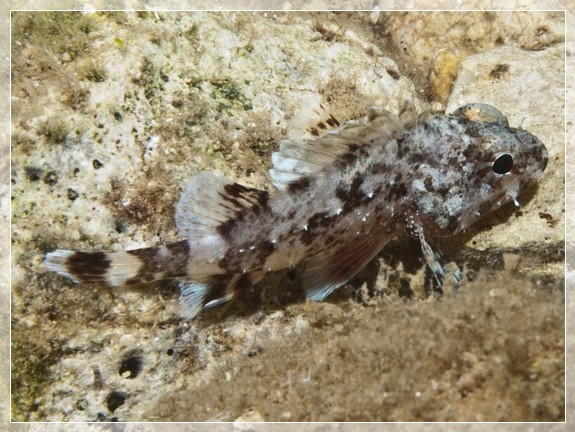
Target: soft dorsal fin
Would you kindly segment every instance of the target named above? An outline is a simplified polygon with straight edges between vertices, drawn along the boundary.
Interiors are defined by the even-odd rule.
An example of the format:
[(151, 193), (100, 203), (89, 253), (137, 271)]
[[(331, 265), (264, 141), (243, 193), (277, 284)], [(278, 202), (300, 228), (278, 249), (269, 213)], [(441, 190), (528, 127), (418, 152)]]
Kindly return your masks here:
[(207, 172), (202, 172), (193, 177), (186, 187), (176, 207), (175, 216), (175, 222), (181, 234), (191, 238), (200, 238), (214, 234), (216, 228), (230, 219), (236, 217), (241, 213), (256, 206), (266, 206), (270, 193), (261, 190), (244, 186), (223, 177)]
[(302, 276), (302, 282), (307, 297), (315, 301), (321, 301), (326, 298), (329, 294), (346, 283), (362, 269), (376, 256), (386, 243), (388, 239), (386, 236), (375, 236), (371, 237), (365, 237), (345, 245), (334, 252), (311, 258), (310, 260), (306, 261)]

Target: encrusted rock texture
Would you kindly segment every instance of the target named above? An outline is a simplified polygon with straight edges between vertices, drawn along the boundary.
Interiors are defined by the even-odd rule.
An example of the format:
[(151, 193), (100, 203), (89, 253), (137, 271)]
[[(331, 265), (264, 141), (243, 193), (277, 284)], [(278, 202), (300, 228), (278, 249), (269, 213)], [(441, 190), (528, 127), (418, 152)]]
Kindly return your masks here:
[[(564, 276), (564, 49), (564, 14), (559, 12), (313, 12), (12, 12), (12, 420), (27, 421), (563, 421), (565, 405)], [(44, 253), (59, 248), (88, 251), (115, 251), (162, 244), (179, 239), (173, 222), (174, 206), (188, 179), (200, 171), (213, 171), (250, 186), (271, 190), (269, 157), (288, 132), (288, 122), (310, 100), (321, 102), (339, 121), (362, 118), (373, 105), (396, 112), (406, 99), (420, 109), (451, 112), (464, 103), (481, 102), (499, 107), (513, 125), (537, 135), (547, 146), (551, 158), (539, 186), (520, 197), (521, 208), (508, 205), (460, 237), (441, 244), (443, 253), (465, 270), (465, 281), (456, 293), (442, 295), (428, 288), (430, 282), (416, 242), (399, 238), (356, 278), (322, 303), (305, 302), (300, 286), (281, 274), (273, 275), (228, 307), (207, 311), (191, 322), (180, 319), (177, 282), (163, 282), (124, 291), (76, 285), (42, 269)]]

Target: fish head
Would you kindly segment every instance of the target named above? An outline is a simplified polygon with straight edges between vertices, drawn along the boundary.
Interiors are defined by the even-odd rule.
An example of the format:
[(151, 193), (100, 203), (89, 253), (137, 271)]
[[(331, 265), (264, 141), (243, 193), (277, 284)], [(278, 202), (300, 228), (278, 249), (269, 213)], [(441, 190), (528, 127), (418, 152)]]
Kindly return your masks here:
[(538, 182), (548, 163), (548, 152), (544, 144), (534, 135), (520, 128), (510, 128), (507, 118), (497, 109), (489, 105), (476, 103), (463, 106), (446, 118), (443, 126), (438, 119), (432, 128), (437, 131), (434, 142), (430, 143), (425, 160), (413, 175), (412, 189), (414, 198), (413, 206), (416, 217), (430, 235), (443, 237), (457, 234), (484, 216), (511, 202), (519, 206), (518, 197)]

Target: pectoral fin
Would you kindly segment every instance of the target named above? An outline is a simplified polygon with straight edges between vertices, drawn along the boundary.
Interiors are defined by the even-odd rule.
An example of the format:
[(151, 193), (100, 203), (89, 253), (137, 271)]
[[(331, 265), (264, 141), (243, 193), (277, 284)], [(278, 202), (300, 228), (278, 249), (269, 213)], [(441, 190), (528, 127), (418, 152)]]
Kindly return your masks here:
[(387, 236), (376, 236), (372, 237), (364, 237), (343, 246), (332, 253), (328, 253), (312, 258), (306, 262), (302, 277), (302, 281), (307, 297), (315, 301), (322, 301), (333, 291), (346, 283), (370, 262), (380, 251), (389, 239)]

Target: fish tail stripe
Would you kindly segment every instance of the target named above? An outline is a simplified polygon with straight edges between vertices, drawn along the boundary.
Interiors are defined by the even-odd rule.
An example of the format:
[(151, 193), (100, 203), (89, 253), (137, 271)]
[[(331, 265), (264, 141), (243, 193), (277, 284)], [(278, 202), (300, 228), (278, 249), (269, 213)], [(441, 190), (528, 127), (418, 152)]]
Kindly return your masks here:
[(70, 272), (68, 264), (68, 260), (73, 256), (78, 253), (73, 251), (67, 250), (62, 250), (60, 249), (55, 251), (48, 253), (45, 258), (44, 265), (47, 270), (58, 273), (59, 274), (70, 279), (76, 283), (79, 283), (80, 281), (76, 275)]
[(112, 253), (97, 252), (93, 253), (77, 252), (66, 250), (57, 250), (47, 254), (44, 264), (47, 270), (53, 271), (78, 283), (92, 283), (115, 287), (137, 285), (157, 280), (184, 276), (188, 273), (187, 266), (189, 255), (189, 244), (187, 240), (164, 246)]

